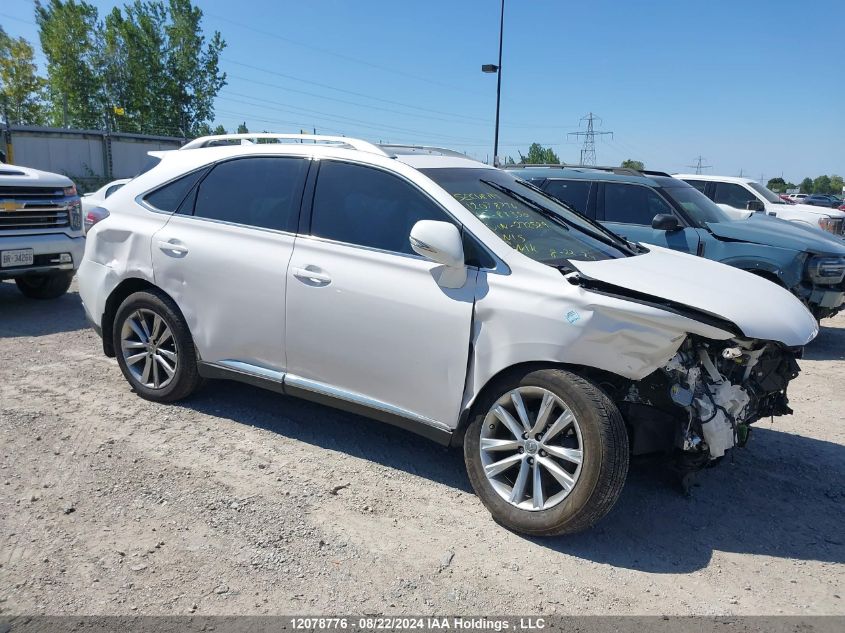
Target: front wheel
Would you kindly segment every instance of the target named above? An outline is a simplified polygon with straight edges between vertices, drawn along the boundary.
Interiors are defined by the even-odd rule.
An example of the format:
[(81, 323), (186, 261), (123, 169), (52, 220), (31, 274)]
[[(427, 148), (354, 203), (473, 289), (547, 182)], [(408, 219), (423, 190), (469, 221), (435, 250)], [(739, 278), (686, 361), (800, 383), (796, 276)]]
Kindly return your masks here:
[(125, 377), (139, 395), (146, 399), (158, 402), (171, 402), (187, 397), (199, 387), (202, 381), (198, 373), (195, 348), (187, 324), (173, 301), (161, 291), (151, 290), (134, 293), (127, 297), (117, 310), (113, 327), (113, 343), (119, 365)]
[(609, 512), (621, 493), (627, 473), (629, 460), (628, 436), (621, 415), (612, 401), (593, 383), (565, 370), (541, 370), (503, 380), (478, 401), (464, 440), (465, 463), (472, 486), (495, 520), (513, 531), (539, 536), (574, 533), (590, 527)]
[(74, 273), (72, 272), (59, 272), (57, 273), (51, 273), (27, 275), (15, 278), (16, 285), (22, 294), (29, 298), (36, 299), (55, 299), (65, 294), (70, 287)]

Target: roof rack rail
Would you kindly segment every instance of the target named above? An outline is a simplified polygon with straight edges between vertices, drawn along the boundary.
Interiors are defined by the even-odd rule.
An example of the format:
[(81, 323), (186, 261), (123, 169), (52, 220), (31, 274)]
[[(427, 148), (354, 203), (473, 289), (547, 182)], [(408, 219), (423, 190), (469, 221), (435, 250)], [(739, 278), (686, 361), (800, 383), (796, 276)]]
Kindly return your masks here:
[(661, 171), (651, 170), (639, 170), (625, 167), (566, 164), (534, 164), (521, 163), (512, 165), (503, 165), (502, 168), (512, 168), (537, 167), (578, 169), (604, 171), (622, 175), (642, 176), (643, 175), (670, 177), (670, 174)]
[(360, 139), (348, 137), (305, 134), (250, 133), (213, 135), (196, 138), (182, 146), (180, 150), (203, 148), (229, 141), (241, 141), (241, 144), (252, 144), (259, 139), (264, 139), (282, 141), (306, 141), (321, 144), (337, 144), (346, 146), (356, 150), (388, 156), (386, 152), (374, 144)]
[(381, 143), (377, 146), (386, 151), (398, 154), (427, 154), (465, 158), (469, 158), (466, 154), (452, 149), (433, 146), (387, 143)]

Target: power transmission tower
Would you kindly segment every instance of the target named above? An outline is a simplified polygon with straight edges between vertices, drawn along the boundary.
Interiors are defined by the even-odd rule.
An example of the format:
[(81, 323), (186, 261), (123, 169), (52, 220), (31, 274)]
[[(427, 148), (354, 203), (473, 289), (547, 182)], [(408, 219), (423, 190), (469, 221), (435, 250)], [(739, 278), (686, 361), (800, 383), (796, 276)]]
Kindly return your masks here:
[(596, 135), (600, 136), (607, 135), (613, 136), (613, 132), (609, 131), (602, 131), (596, 132), (594, 129), (594, 122), (597, 121), (600, 127), (602, 119), (591, 112), (581, 118), (581, 122), (586, 121), (587, 125), (586, 131), (570, 132), (569, 135), (577, 137), (584, 136), (584, 144), (580, 154), (580, 165), (596, 165), (595, 140)]
[(706, 159), (699, 155), (696, 160), (696, 165), (687, 165), (687, 167), (695, 169), (695, 173), (698, 175), (702, 174), (702, 170), (711, 168), (713, 166), (703, 164)]

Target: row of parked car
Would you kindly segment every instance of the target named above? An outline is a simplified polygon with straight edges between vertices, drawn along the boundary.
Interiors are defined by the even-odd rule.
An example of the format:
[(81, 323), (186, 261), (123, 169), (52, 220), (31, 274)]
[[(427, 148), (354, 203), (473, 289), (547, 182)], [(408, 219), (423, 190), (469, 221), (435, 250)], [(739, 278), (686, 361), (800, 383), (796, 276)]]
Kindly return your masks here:
[[(463, 449), (469, 480), (495, 519), (509, 528), (533, 535), (571, 533), (591, 526), (611, 509), (623, 488), (631, 455), (663, 455), (684, 478), (746, 443), (755, 420), (790, 413), (786, 387), (798, 375), (801, 349), (818, 334), (817, 319), (839, 311), (845, 298), (845, 245), (839, 228), (812, 215), (800, 224), (746, 209), (733, 218), (692, 184), (665, 174), (617, 169), (524, 166), (502, 171), (446, 149), (374, 144), (347, 137), (250, 134), (201, 137), (176, 151), (152, 153), (150, 167), (86, 211), (87, 242), (77, 276), (85, 313), (135, 393), (165, 403), (189, 397), (209, 378), (235, 380), (374, 417)], [(74, 268), (80, 261), (81, 214), (71, 210), (61, 226), (14, 231), (15, 239), (53, 234), (49, 258), (69, 254)], [(52, 274), (18, 253), (5, 273), (20, 276)], [(29, 249), (42, 256), (44, 243), (30, 239)], [(74, 194), (63, 182), (52, 182), (51, 190)], [(67, 208), (81, 209), (78, 197)]]
[(781, 194), (781, 198), (785, 199), (788, 202), (799, 204), (805, 204), (813, 206), (820, 206), (824, 207), (837, 208), (841, 210), (845, 210), (845, 201), (842, 197), (830, 194), (799, 194)]

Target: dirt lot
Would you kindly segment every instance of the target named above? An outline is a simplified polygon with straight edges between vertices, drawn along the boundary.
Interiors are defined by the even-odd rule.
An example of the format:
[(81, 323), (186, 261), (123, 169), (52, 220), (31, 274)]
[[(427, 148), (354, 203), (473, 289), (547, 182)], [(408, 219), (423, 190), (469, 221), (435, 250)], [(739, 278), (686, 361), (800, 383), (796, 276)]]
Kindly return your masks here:
[(827, 321), (801, 363), (803, 371), (789, 392), (796, 415), (759, 424), (747, 449), (702, 475), (690, 498), (679, 494), (658, 467), (635, 466), (621, 500), (609, 517), (589, 533), (570, 538), (526, 539), (496, 526), (470, 490), (460, 454), (380, 423), (237, 384), (215, 382), (182, 406), (151, 405), (131, 393), (114, 360), (103, 357), (98, 337), (86, 327), (77, 293), (50, 303), (24, 300), (11, 283), (0, 283), (0, 609), (5, 614), (443, 613), (692, 614), (845, 614), (845, 317)]

